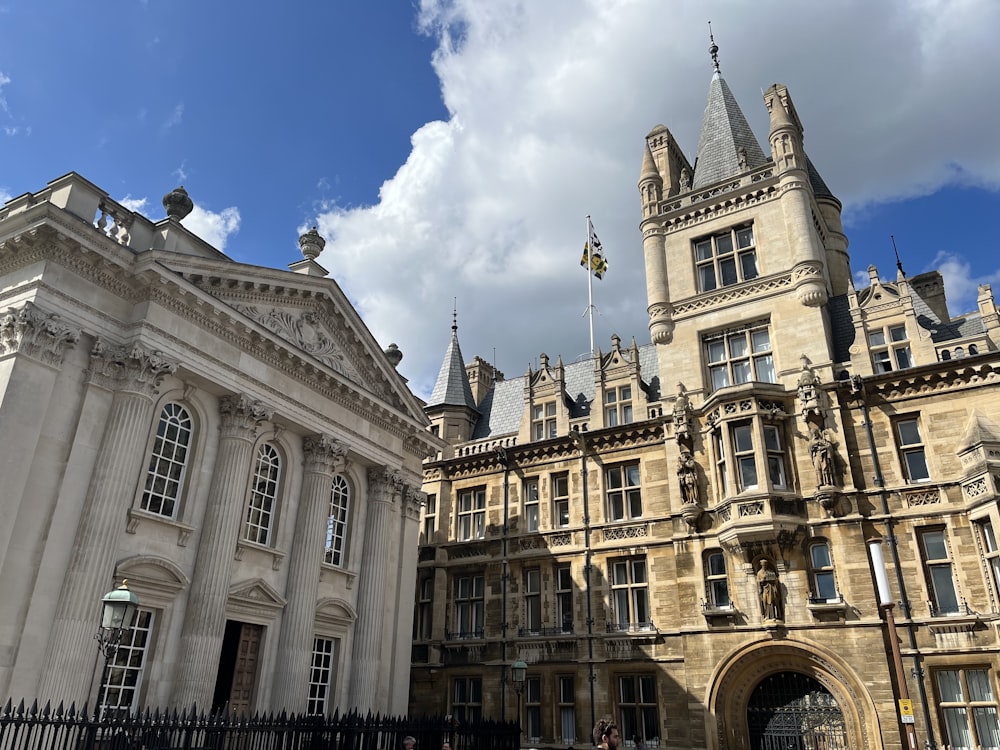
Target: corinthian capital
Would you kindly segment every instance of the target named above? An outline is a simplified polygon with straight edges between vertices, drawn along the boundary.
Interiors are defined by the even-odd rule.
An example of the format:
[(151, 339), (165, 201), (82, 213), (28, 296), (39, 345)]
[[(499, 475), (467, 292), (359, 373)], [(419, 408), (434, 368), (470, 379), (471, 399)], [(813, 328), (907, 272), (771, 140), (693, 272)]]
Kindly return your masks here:
[(374, 500), (392, 502), (395, 497), (400, 494), (403, 488), (403, 483), (398, 471), (392, 470), (387, 467), (376, 467), (368, 470), (368, 480), (370, 495)]
[(328, 474), (341, 473), (346, 470), (348, 447), (325, 433), (306, 437), (303, 442), (303, 448), (305, 456), (305, 472), (310, 473)]
[(221, 418), (222, 437), (236, 437), (249, 438), (255, 435), (260, 423), (268, 420), (273, 416), (273, 411), (267, 408), (262, 402), (255, 400), (244, 394), (237, 394), (220, 398), (219, 407)]
[(160, 351), (149, 351), (136, 344), (119, 346), (97, 339), (91, 351), (91, 360), (89, 374), (91, 382), (111, 390), (129, 391), (152, 397), (157, 394), (157, 389), (164, 376), (173, 373), (178, 365), (165, 359)]
[(416, 488), (410, 485), (403, 486), (403, 495), (405, 506), (405, 510), (408, 517), (415, 519), (419, 519), (421, 507), (426, 503), (427, 494)]
[(80, 330), (64, 324), (57, 315), (44, 312), (29, 301), (19, 309), (10, 307), (7, 314), (0, 318), (0, 354), (21, 353), (57, 368), (61, 366), (63, 356), (67, 348), (77, 342), (80, 336)]

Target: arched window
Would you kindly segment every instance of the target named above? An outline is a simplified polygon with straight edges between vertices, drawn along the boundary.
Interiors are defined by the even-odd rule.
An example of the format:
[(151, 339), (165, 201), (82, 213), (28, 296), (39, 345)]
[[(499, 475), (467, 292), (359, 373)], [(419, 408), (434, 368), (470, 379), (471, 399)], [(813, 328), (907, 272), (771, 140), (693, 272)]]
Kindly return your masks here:
[(348, 482), (343, 476), (338, 474), (334, 478), (331, 488), (330, 505), (327, 527), (325, 556), (324, 561), (332, 565), (343, 566), (345, 559), (345, 544), (347, 533), (347, 524), (350, 502), (350, 488)]
[(244, 536), (247, 541), (263, 545), (271, 544), (272, 529), (276, 514), (281, 466), (281, 457), (275, 446), (270, 443), (263, 443), (258, 450), (251, 484)]
[(140, 504), (142, 510), (174, 519), (182, 493), (184, 477), (192, 439), (193, 426), (190, 414), (181, 404), (171, 402), (164, 405), (160, 415), (156, 435), (149, 460), (145, 485)]

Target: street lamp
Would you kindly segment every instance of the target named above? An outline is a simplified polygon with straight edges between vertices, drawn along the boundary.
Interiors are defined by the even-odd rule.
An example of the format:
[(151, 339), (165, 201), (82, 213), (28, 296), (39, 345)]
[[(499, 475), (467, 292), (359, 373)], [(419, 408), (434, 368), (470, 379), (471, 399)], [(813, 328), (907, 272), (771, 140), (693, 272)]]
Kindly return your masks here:
[(527, 664), (522, 660), (519, 659), (512, 663), (510, 668), (515, 691), (517, 695), (517, 718), (519, 729), (519, 735), (520, 737), (521, 715), (521, 695), (524, 688), (526, 678)]
[(98, 648), (104, 657), (104, 664), (95, 713), (95, 718), (99, 716), (101, 705), (106, 697), (106, 690), (102, 696), (102, 691), (108, 680), (110, 665), (117, 653), (125, 632), (133, 628), (138, 610), (138, 596), (127, 588), (127, 581), (123, 580), (121, 585), (103, 596), (102, 601), (103, 607), (101, 625), (94, 637), (98, 643)]
[(884, 615), (893, 664), (896, 676), (897, 690), (897, 716), (904, 730), (909, 750), (917, 750), (917, 742), (912, 707), (905, 678), (902, 660), (896, 633), (896, 627), (893, 613), (894, 601), (890, 589), (882, 551), (882, 538), (875, 537), (867, 541), (878, 592), (879, 605)]

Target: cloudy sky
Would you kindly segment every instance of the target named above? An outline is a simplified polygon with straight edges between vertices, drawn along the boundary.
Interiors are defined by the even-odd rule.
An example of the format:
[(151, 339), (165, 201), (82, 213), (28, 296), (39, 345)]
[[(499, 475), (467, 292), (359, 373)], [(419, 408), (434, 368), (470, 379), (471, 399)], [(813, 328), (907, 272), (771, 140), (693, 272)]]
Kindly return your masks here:
[(1000, 280), (995, 224), (1000, 212), (1000, 44), (1000, 3), (990, 0), (684, 2), (679, 0), (348, 0), (289, 3), (125, 0), (100, 9), (70, 0), (0, 1), (0, 199), (42, 188), (47, 181), (73, 169), (155, 220), (164, 216), (159, 197), (183, 183), (199, 208), (184, 223), (240, 262), (282, 267), (298, 259), (297, 235), (314, 222), (329, 241), (320, 261), (353, 300), (381, 346), (395, 341), (405, 354), (400, 369), (419, 396), (429, 394), (447, 344), (455, 304), (464, 356), (482, 355), (511, 376), (521, 375), (544, 352), (571, 361), (588, 352), (587, 275), (578, 264), (589, 213), (607, 253), (611, 270), (594, 288), (596, 344), (608, 348), (612, 334), (647, 343), (637, 184), (645, 133), (665, 123), (692, 161), (711, 74), (707, 21), (712, 21), (723, 74), (762, 143), (768, 131), (761, 91), (776, 81), (788, 86), (804, 124), (807, 152), (842, 203), (855, 273), (875, 262), (885, 278), (895, 276), (892, 234), (909, 275), (941, 266), (954, 312), (973, 310), (977, 284)]

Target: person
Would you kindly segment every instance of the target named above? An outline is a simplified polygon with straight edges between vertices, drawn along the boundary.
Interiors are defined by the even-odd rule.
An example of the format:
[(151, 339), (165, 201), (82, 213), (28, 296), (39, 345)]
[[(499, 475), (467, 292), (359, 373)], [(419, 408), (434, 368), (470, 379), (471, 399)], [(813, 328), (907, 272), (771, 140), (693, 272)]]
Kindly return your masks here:
[(635, 746), (635, 750), (647, 750), (643, 739), (641, 735), (635, 734), (633, 740)]
[(599, 747), (603, 750), (618, 750), (620, 742), (620, 734), (616, 724), (610, 717), (599, 719), (594, 728), (593, 735), (595, 745)]
[(451, 750), (451, 746), (449, 742), (445, 741), (442, 746), (442, 750)]
[(760, 597), (763, 619), (776, 621), (783, 619), (781, 613), (781, 594), (777, 574), (771, 566), (767, 558), (761, 560), (757, 578), (760, 589)]
[(415, 746), (416, 742), (415, 737), (407, 735), (403, 738), (403, 742), (404, 750), (413, 750)]

